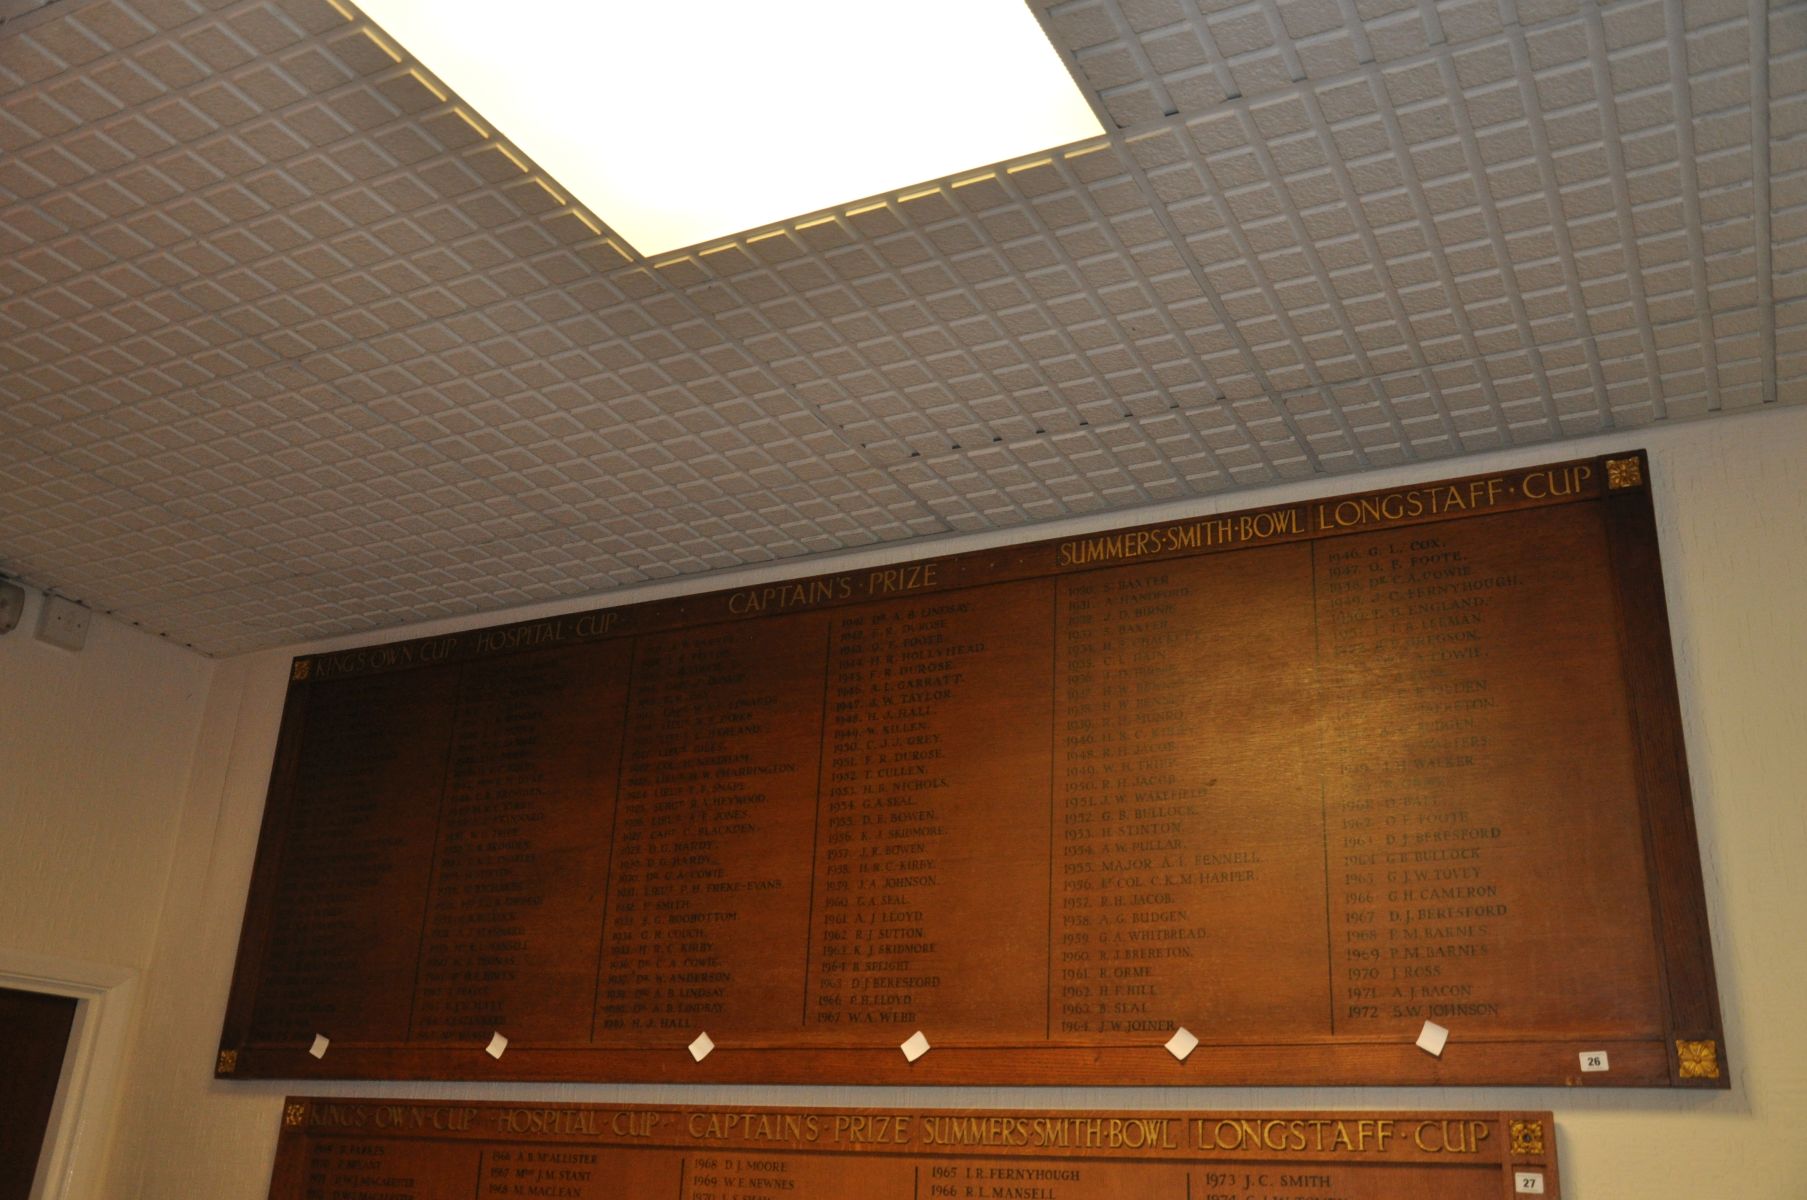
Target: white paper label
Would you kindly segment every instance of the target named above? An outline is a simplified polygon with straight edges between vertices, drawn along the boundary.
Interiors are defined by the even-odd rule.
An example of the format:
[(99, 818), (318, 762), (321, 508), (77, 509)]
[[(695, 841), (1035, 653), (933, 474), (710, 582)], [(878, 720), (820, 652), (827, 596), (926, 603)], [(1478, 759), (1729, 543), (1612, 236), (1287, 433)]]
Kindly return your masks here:
[(317, 1060), (322, 1059), (330, 1044), (330, 1040), (323, 1035), (316, 1034), (308, 1053)]
[(919, 1030), (899, 1046), (908, 1061), (913, 1062), (929, 1051), (930, 1043), (924, 1034)]
[(1583, 1052), (1579, 1055), (1580, 1071), (1585, 1072), (1604, 1072), (1610, 1070), (1608, 1053), (1604, 1051)]
[(1178, 1029), (1165, 1044), (1165, 1048), (1178, 1060), (1183, 1062), (1199, 1044), (1199, 1039), (1183, 1026)]
[(502, 1033), (495, 1032), (486, 1048), (486, 1052), (493, 1058), (500, 1059), (507, 1048), (508, 1040)]
[(1418, 1047), (1431, 1055), (1440, 1057), (1445, 1047), (1449, 1034), (1448, 1029), (1434, 1022), (1426, 1020), (1416, 1042)]
[(715, 1047), (713, 1042), (707, 1033), (703, 1032), (689, 1044), (688, 1049), (694, 1060), (700, 1062), (708, 1056)]
[(1515, 1192), (1519, 1194), (1544, 1194), (1545, 1190), (1543, 1174), (1539, 1172), (1525, 1171), (1519, 1171), (1514, 1174)]

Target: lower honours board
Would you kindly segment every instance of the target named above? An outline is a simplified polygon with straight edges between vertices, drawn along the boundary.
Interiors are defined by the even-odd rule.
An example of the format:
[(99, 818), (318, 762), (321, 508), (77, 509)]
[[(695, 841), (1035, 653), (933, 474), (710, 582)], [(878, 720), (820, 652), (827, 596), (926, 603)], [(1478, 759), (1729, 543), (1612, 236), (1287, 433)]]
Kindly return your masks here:
[(765, 1200), (784, 1195), (820, 1200), (1368, 1200), (1510, 1200), (1525, 1195), (1560, 1197), (1554, 1127), (1549, 1112), (1300, 1112), (1254, 1113), (823, 1109), (560, 1106), (292, 1098), (287, 1103), (269, 1200), (607, 1200)]
[[(295, 660), (217, 1071), (240, 1077), (1092, 1084), (1435, 1083), (1727, 1086), (1646, 463), (1629, 453), (625, 606)], [(1182, 1063), (1162, 1047), (1183, 1026), (1204, 1044)], [(1440, 1058), (1413, 1044), (1429, 1021), (1449, 1030)], [(919, 1030), (934, 1049), (910, 1062), (898, 1046)], [(699, 1062), (684, 1048), (702, 1032), (717, 1048)]]

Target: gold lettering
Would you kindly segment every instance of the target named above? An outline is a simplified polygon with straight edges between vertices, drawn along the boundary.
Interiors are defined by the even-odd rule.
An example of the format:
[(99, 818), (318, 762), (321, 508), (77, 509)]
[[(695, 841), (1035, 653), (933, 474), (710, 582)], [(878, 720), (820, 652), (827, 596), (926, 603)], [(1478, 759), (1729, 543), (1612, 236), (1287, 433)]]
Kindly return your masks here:
[(865, 588), (866, 594), (875, 596), (932, 588), (941, 582), (939, 572), (941, 564), (933, 562), (904, 565), (872, 571), (868, 575)]
[(1459, 1153), (1474, 1154), (1479, 1152), (1480, 1143), (1491, 1136), (1490, 1123), (1482, 1120), (1424, 1120), (1414, 1129), (1413, 1140), (1418, 1149), (1427, 1153)]
[(327, 1103), (318, 1103), (311, 1106), (309, 1116), (311, 1124), (340, 1127), (363, 1128), (369, 1123), (370, 1114), (364, 1106)]
[(1385, 1153), (1389, 1142), (1393, 1136), (1393, 1129), (1394, 1121), (1390, 1119), (1378, 1119), (1371, 1122), (1374, 1130), (1378, 1150)]
[(1594, 471), (1590, 464), (1578, 464), (1572, 466), (1531, 472), (1525, 476), (1521, 484), (1521, 489), (1526, 497), (1535, 500), (1580, 495)]
[[(562, 618), (525, 625), (505, 627), (478, 631), (475, 635), (475, 649), (480, 653), (519, 649), (563, 641), (565, 636)], [(405, 661), (411, 661), (414, 655), (405, 655)]]
[(1237, 540), (1244, 542), (1267, 539), (1286, 534), (1296, 534), (1302, 532), (1297, 508), (1242, 514), (1236, 521)]
[(1242, 514), (1237, 517), (1206, 518), (1181, 524), (1106, 534), (1059, 544), (1056, 549), (1056, 565), (1064, 568), (1162, 554), (1183, 552), (1248, 540), (1259, 540), (1281, 534), (1303, 532), (1300, 509)]
[(1208, 1129), (1204, 1121), (1197, 1122), (1197, 1144), (1200, 1149), (1236, 1150), (1243, 1147), (1244, 1127), (1232, 1119), (1222, 1119)]
[(1143, 1118), (1133, 1119), (1111, 1118), (1106, 1127), (1106, 1144), (1108, 1148), (1134, 1150), (1160, 1146), (1166, 1142), (1165, 1121), (1157, 1118)]
[(433, 1128), (440, 1131), (460, 1131), (472, 1128), (478, 1111), (471, 1108), (438, 1108), (433, 1111), (431, 1121)]
[(845, 575), (804, 581), (793, 581), (737, 591), (729, 594), (725, 605), (731, 615), (744, 616), (824, 603), (851, 597), (854, 591), (852, 575)]
[[(1311, 510), (1313, 530), (1320, 532), (1384, 524), (1496, 505), (1506, 488), (1503, 476), (1469, 481), (1466, 486), (1440, 485), (1316, 504)], [(1295, 524), (1288, 531), (1299, 532)]]
[[(833, 1141), (855, 1144), (908, 1144), (911, 1134), (911, 1117), (904, 1114), (880, 1114), (870, 1115), (841, 1113), (835, 1116), (832, 1137)], [(815, 1140), (816, 1131), (812, 1129), (808, 1135), (810, 1140)], [(929, 1132), (927, 1140), (934, 1141), (933, 1135)]]
[(590, 638), (602, 636), (613, 631), (619, 622), (620, 614), (617, 610), (608, 610), (583, 614), (576, 619), (574, 630), (576, 638)]
[[(1362, 1119), (1353, 1123), (1325, 1118), (1272, 1118), (1262, 1121), (1244, 1118), (1225, 1118), (1212, 1122), (1193, 1120), (1190, 1137), (1192, 1147), (1199, 1150), (1266, 1152), (1385, 1151), (1395, 1132), (1393, 1119)], [(1148, 1145), (1174, 1149), (1169, 1132), (1148, 1123), (1162, 1119), (1146, 1119)], [(1123, 1144), (1136, 1148), (1127, 1136)]]
[[(654, 1112), (624, 1111), (615, 1113), (610, 1123), (611, 1131), (618, 1136), (627, 1137), (650, 1138), (658, 1121), (658, 1114)], [(694, 1113), (692, 1123), (694, 1127)]]

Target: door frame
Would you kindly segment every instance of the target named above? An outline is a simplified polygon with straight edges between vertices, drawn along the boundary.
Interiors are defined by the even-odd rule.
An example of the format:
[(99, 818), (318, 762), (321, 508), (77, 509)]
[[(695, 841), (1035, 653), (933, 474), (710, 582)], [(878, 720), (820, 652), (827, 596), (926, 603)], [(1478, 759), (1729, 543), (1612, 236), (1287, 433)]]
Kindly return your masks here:
[(128, 968), (28, 953), (0, 946), (0, 987), (75, 998), (78, 1003), (38, 1170), (29, 1196), (33, 1200), (97, 1200), (101, 1196), (113, 1122), (117, 1110), (125, 1056), (134, 1018), (139, 973)]

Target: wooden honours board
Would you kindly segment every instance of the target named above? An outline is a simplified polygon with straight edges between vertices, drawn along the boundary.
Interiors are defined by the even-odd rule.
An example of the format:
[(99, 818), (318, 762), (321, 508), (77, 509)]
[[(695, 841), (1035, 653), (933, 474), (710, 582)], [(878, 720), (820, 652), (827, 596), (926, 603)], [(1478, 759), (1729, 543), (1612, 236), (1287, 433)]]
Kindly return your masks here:
[[(222, 1045), (220, 1074), (263, 1077), (1036, 1083), (1727, 1084), (1644, 457), (1627, 454), (684, 597), (295, 660)], [(1413, 1045), (1428, 1019), (1450, 1030), (1441, 1059)], [(1183, 1063), (1162, 1046), (1183, 1025), (1204, 1043)], [(934, 1049), (912, 1064), (897, 1047), (919, 1029)], [(702, 1031), (719, 1048), (698, 1062), (684, 1048)]]
[(466, 1196), (481, 1200), (764, 1200), (785, 1195), (824, 1200), (1512, 1200), (1524, 1196), (1560, 1197), (1554, 1127), (1549, 1113), (1443, 1112), (1117, 1113), (999, 1110), (750, 1109), (524, 1105), (292, 1098), (287, 1103), (269, 1200), (433, 1200)]

